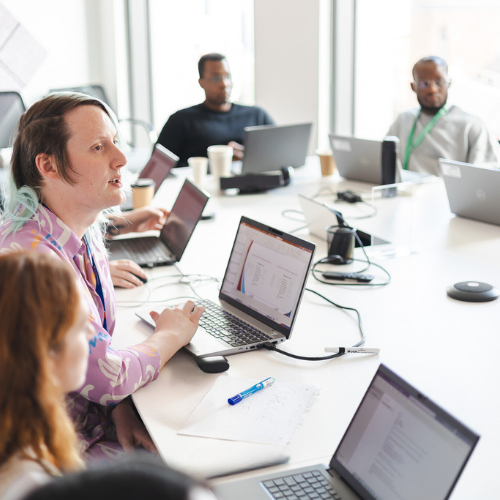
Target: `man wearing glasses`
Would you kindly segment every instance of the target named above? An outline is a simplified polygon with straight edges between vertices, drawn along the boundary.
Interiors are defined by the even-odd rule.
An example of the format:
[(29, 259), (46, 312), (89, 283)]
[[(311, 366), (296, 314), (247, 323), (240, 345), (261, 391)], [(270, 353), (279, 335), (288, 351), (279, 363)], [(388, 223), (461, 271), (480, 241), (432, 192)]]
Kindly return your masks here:
[(228, 62), (223, 54), (211, 53), (201, 57), (198, 64), (199, 78), (198, 82), (205, 92), (205, 101), (200, 104), (178, 111), (169, 117), (160, 134), (158, 142), (174, 153), (180, 158), (177, 166), (186, 166), (189, 157), (207, 157), (207, 147), (214, 145), (229, 145), (233, 147), (234, 154), (233, 160), (242, 160), (244, 149), (243, 145), (244, 127), (275, 124), (263, 109), (253, 106), (245, 106), (229, 102), (232, 86), (232, 80)]
[(500, 146), (487, 129), (484, 123), (477, 117), (463, 111), (456, 106), (447, 105), (448, 89), (452, 81), (448, 77), (447, 63), (439, 57), (431, 56), (420, 59), (413, 67), (413, 81), (410, 86), (416, 94), (420, 107), (406, 111), (400, 114), (390, 128), (387, 135), (396, 136), (400, 139), (399, 156), (404, 169), (435, 175), (439, 175), (437, 159), (442, 158), (480, 165), (488, 165), (500, 167)]

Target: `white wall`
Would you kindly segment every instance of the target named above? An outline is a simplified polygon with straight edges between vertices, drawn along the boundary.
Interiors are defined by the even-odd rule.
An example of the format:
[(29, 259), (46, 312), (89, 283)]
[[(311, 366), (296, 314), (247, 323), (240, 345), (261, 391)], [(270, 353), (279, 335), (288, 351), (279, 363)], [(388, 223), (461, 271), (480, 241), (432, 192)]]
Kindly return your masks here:
[(255, 31), (255, 84), (256, 104), (266, 109), (278, 124), (287, 124), (312, 121), (314, 125), (310, 146), (312, 152), (318, 143), (317, 131), (319, 98), (319, 41), (320, 19), (320, 0), (255, 0), (254, 7)]
[(1, 4), (10, 12), (43, 48), (46, 54), (42, 63), (30, 81), (20, 91), (27, 106), (46, 94), (51, 88), (60, 88), (92, 84), (103, 84), (110, 95), (112, 101), (116, 102), (117, 83), (115, 58), (113, 0), (0, 0)]
[(67, 0), (1, 0), (3, 5), (28, 31), (46, 51), (45, 59), (35, 74), (21, 92), (28, 106), (46, 93), (54, 85), (61, 87), (87, 83), (89, 75), (87, 39), (85, 16), (85, 0), (72, 0), (70, 7)]

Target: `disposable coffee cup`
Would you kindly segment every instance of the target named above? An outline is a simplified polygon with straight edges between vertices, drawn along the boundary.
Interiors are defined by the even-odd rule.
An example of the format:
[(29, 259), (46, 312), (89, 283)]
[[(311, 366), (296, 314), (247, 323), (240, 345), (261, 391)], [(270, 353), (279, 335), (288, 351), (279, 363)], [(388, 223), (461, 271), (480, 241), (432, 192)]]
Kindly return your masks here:
[(140, 178), (135, 181), (131, 186), (132, 190), (133, 202), (134, 209), (143, 207), (151, 205), (155, 190), (155, 182), (153, 179), (145, 178)]
[(215, 178), (225, 177), (229, 177), (231, 172), (231, 168), (233, 153), (233, 148), (229, 146), (223, 145), (216, 145), (208, 147), (207, 149), (211, 172)]
[(335, 164), (333, 158), (333, 154), (331, 150), (316, 150), (316, 153), (320, 160), (322, 176), (332, 176), (335, 172)]
[(204, 157), (193, 157), (188, 159), (188, 163), (191, 169), (193, 177), (195, 184), (201, 184), (205, 181), (207, 173), (208, 165), (208, 158)]

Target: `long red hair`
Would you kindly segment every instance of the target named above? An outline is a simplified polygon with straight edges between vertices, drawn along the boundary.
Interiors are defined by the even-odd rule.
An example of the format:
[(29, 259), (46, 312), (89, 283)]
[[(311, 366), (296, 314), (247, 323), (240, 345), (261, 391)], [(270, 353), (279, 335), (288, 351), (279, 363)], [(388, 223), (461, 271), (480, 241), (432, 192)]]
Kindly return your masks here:
[(80, 298), (73, 272), (68, 265), (55, 257), (33, 252), (20, 252), (0, 256), (0, 427), (2, 434), (0, 441), (0, 466), (17, 453), (27, 457), (27, 450), (31, 450), (38, 460), (46, 460), (62, 471), (74, 470), (82, 467), (82, 462), (77, 452), (75, 430), (65, 408), (63, 392), (57, 379), (51, 372), (49, 357), (62, 351), (66, 334), (76, 321)]

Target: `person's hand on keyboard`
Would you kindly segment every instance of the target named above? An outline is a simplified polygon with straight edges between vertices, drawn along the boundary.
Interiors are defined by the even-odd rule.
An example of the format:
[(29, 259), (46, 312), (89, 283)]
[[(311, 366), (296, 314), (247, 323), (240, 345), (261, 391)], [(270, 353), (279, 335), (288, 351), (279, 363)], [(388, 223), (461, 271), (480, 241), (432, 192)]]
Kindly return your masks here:
[(119, 230), (111, 232), (111, 236), (115, 236), (133, 232), (142, 232), (152, 230), (161, 230), (165, 222), (168, 215), (168, 211), (162, 208), (147, 206), (119, 215), (109, 215), (108, 218), (112, 226), (115, 226)]
[(196, 307), (192, 301), (187, 301), (182, 307), (178, 306), (174, 308), (167, 308), (160, 314), (154, 310), (150, 314), (156, 325), (155, 332), (149, 339), (142, 343), (155, 348), (159, 352), (161, 360), (161, 367), (182, 347), (188, 344), (197, 330), (200, 318), (204, 311), (204, 307), (200, 306)]

